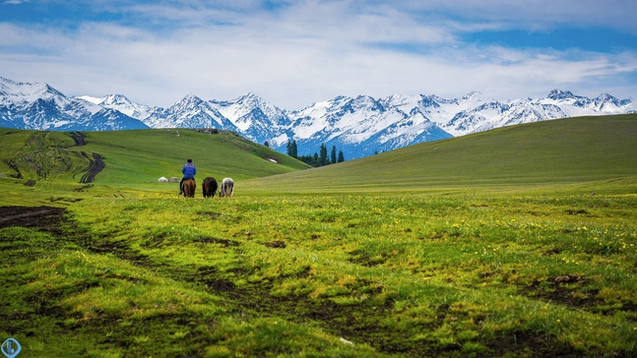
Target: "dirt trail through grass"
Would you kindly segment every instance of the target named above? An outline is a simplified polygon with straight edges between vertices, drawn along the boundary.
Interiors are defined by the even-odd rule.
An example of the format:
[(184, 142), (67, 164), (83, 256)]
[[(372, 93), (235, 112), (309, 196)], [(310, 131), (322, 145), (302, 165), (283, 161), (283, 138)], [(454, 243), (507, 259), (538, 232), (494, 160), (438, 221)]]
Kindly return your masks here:
[(75, 142), (75, 146), (82, 146), (86, 145), (85, 138), (86, 137), (83, 133), (79, 132), (73, 132), (69, 133), (69, 135), (74, 141)]
[(82, 155), (89, 160), (89, 164), (85, 172), (80, 180), (81, 183), (89, 183), (93, 182), (94, 178), (98, 174), (105, 168), (105, 164), (100, 154), (96, 153), (92, 153), (93, 160), (90, 158), (86, 152), (81, 152)]
[[(86, 152), (82, 151), (81, 154), (84, 157), (89, 161), (89, 164), (85, 170), (85, 172), (80, 179), (80, 183), (90, 183), (94, 181), (95, 176), (101, 172), (105, 167), (105, 163), (103, 160), (101, 155), (93, 152), (91, 158)], [(80, 132), (72, 132), (68, 134), (74, 141), (76, 146), (82, 146), (86, 145), (85, 139), (86, 135)]]
[(39, 207), (0, 207), (0, 228), (4, 227), (13, 226), (48, 228), (58, 226), (50, 224), (59, 221), (65, 210), (63, 208), (44, 206)]

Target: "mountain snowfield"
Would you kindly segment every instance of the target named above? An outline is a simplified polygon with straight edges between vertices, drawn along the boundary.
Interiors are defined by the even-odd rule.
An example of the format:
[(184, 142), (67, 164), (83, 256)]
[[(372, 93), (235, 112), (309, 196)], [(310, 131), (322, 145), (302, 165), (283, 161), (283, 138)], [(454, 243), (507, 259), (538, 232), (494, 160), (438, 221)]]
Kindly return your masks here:
[(364, 95), (355, 97), (341, 96), (321, 102), (316, 102), (298, 111), (291, 111), (279, 108), (251, 92), (232, 100), (204, 100), (191, 93), (166, 109), (132, 102), (125, 95), (113, 94), (100, 98), (86, 96), (68, 97), (47, 84), (18, 82), (0, 77), (0, 127), (40, 130), (74, 131), (143, 129), (148, 128), (215, 128), (234, 131), (249, 139), (259, 143), (267, 142), (274, 149), (285, 152), (288, 140), (296, 140), (299, 155), (308, 155), (317, 152), (321, 144), (342, 150), (348, 160), (423, 142), (448, 138), (510, 125), (567, 117), (632, 113), (637, 112), (631, 99), (619, 99), (606, 93), (592, 99), (557, 89), (552, 90), (545, 98), (483, 101), (479, 92), (472, 92), (460, 98), (448, 99), (433, 95), (394, 95), (378, 99)]

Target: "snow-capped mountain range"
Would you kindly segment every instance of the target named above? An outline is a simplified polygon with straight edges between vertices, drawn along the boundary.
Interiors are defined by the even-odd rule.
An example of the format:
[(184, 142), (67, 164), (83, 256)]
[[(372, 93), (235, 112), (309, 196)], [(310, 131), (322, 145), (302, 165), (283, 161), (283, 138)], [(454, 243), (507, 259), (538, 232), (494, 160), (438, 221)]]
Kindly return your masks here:
[(606, 93), (592, 99), (556, 89), (552, 90), (546, 98), (499, 101), (483, 101), (479, 92), (472, 92), (461, 98), (448, 99), (433, 95), (395, 95), (378, 99), (363, 95), (355, 97), (340, 96), (323, 102), (316, 102), (296, 112), (282, 109), (252, 93), (228, 101), (208, 100), (189, 94), (168, 108), (154, 107), (131, 102), (125, 95), (115, 94), (99, 98), (86, 96), (68, 97), (47, 84), (18, 82), (0, 77), (0, 127), (26, 129), (68, 131), (118, 130), (156, 128), (216, 128), (234, 131), (249, 139), (262, 144), (267, 141), (272, 148), (285, 152), (288, 140), (296, 140), (299, 155), (314, 154), (323, 143), (329, 148), (334, 144), (349, 160), (422, 142), (448, 138), (510, 125), (566, 117), (631, 113), (637, 112), (631, 99), (621, 100)]
[(0, 127), (28, 129), (70, 131), (81, 130), (110, 130), (148, 128), (145, 124), (115, 109), (91, 103), (79, 98), (68, 97), (47, 84), (35, 83), (24, 83), (16, 82), (0, 77)]

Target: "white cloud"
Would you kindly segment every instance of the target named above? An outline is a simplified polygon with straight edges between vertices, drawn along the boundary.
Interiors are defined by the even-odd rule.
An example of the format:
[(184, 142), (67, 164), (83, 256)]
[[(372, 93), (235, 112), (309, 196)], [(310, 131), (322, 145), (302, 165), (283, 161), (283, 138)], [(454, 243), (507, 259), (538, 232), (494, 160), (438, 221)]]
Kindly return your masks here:
[[(504, 23), (513, 23), (517, 15), (520, 23), (536, 24), (566, 21), (552, 12), (567, 11), (561, 7), (573, 3), (538, 0), (524, 2), (451, 0), (445, 1), (314, 1), (289, 2), (289, 6), (273, 11), (259, 10), (254, 1), (233, 2), (233, 8), (221, 6), (203, 6), (211, 2), (188, 1), (187, 6), (145, 5), (136, 4), (119, 11), (135, 14), (135, 21), (124, 21), (127, 25), (105, 22), (80, 22), (75, 30), (0, 23), (0, 75), (17, 80), (47, 82), (69, 95), (122, 93), (137, 101), (152, 105), (168, 106), (190, 92), (207, 99), (230, 99), (251, 91), (281, 107), (294, 109), (339, 95), (368, 94), (377, 97), (398, 93), (406, 94), (431, 93), (450, 97), (476, 90), (498, 99), (543, 95), (555, 87), (576, 91), (583, 90), (611, 93), (618, 96), (634, 96), (635, 85), (619, 79), (637, 71), (636, 53), (603, 54), (580, 51), (524, 50), (493, 46), (479, 47), (463, 44), (455, 33), (477, 28), (496, 28)], [(568, 14), (580, 14), (588, 24), (620, 16), (614, 9), (603, 15), (580, 9), (571, 10)], [(453, 18), (442, 17), (446, 11), (455, 13)], [(600, 12), (606, 11), (604, 6), (596, 5)], [(403, 45), (410, 51), (396, 51)], [(552, 7), (551, 11), (535, 7)]]
[(463, 22), (468, 22), (472, 25), (537, 30), (552, 28), (565, 25), (572, 26), (590, 26), (616, 29), (637, 34), (637, 25), (631, 14), (637, 13), (637, 2), (630, 0), (609, 0), (602, 2), (595, 0), (529, 0), (521, 1), (499, 0), (430, 0), (426, 1), (412, 0), (405, 0), (398, 2), (381, 1), (377, 3), (387, 4), (425, 19), (451, 17)]

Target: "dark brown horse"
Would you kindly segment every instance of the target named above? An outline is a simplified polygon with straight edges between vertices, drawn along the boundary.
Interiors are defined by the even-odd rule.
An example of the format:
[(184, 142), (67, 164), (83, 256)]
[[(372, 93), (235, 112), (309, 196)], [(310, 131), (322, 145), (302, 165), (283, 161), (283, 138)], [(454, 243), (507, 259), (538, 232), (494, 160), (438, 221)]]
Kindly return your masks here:
[(203, 187), (203, 196), (204, 198), (209, 197), (214, 197), (216, 191), (218, 186), (217, 181), (212, 177), (206, 177), (203, 182), (202, 189)]
[(195, 194), (196, 184), (195, 180), (193, 178), (184, 179), (182, 186), (182, 189), (184, 197), (188, 197), (193, 198)]

